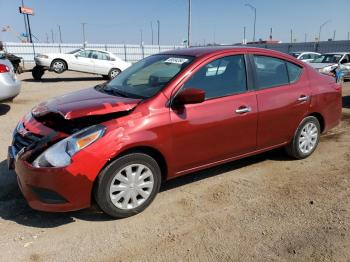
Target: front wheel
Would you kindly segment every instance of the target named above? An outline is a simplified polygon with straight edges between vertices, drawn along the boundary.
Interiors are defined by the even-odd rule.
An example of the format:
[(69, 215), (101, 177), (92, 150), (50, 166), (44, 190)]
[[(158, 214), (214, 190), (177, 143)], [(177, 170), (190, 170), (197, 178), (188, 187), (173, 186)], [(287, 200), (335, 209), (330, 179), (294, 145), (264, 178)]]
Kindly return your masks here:
[(60, 59), (56, 59), (52, 61), (50, 68), (50, 70), (54, 71), (54, 72), (59, 74), (62, 73), (67, 70), (67, 66), (66, 62)]
[(97, 179), (94, 191), (95, 199), (100, 208), (109, 215), (115, 218), (125, 218), (136, 214), (144, 210), (152, 202), (159, 190), (161, 183), (161, 172), (159, 166), (155, 160), (148, 155), (141, 153), (133, 153), (121, 157), (115, 160), (102, 171)]
[(117, 68), (112, 68), (109, 73), (108, 76), (110, 80), (113, 79), (121, 73), (121, 70)]
[(319, 142), (320, 136), (321, 131), (320, 124), (317, 118), (312, 116), (310, 116), (305, 118), (300, 124), (290, 144), (286, 148), (287, 153), (292, 157), (298, 159), (302, 159), (307, 157), (311, 155), (315, 150)]

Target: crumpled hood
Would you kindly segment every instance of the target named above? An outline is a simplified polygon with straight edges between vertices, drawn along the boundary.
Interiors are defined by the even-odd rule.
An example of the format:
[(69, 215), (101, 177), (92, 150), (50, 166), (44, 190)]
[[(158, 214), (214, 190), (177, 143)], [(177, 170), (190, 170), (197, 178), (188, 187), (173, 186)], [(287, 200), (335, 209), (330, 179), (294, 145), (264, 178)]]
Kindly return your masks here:
[(111, 95), (97, 91), (95, 88), (90, 88), (57, 97), (41, 104), (32, 109), (32, 114), (36, 117), (41, 117), (51, 113), (57, 113), (63, 116), (67, 120), (69, 120), (87, 116), (101, 115), (125, 111), (129, 111), (136, 107), (141, 100), (139, 99), (128, 98)]

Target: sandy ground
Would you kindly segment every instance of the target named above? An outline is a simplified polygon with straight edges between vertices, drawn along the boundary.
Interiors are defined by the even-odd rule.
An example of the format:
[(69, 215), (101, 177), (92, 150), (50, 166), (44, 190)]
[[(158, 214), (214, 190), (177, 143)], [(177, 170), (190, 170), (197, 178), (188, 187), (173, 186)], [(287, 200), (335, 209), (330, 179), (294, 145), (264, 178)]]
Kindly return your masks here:
[(220, 261), (350, 261), (350, 81), (344, 85), (344, 99), (343, 119), (340, 126), (323, 136), (316, 152), (308, 159), (296, 161), (288, 158), (281, 149), (234, 162), (177, 179), (168, 183), (149, 208), (139, 215), (121, 220), (112, 220), (103, 214), (95, 207), (82, 211), (63, 214), (51, 214), (34, 211), (29, 208), (18, 189), (15, 180), (15, 174), (6, 170), (6, 160), (7, 147), (11, 141), (11, 133), (19, 118), (39, 102), (58, 95), (94, 85), (103, 81), (101, 77), (74, 73), (65, 73), (61, 75), (46, 74), (42, 82), (33, 82), (29, 72), (19, 76), (23, 81), (23, 91), (13, 103), (0, 103), (0, 261)]

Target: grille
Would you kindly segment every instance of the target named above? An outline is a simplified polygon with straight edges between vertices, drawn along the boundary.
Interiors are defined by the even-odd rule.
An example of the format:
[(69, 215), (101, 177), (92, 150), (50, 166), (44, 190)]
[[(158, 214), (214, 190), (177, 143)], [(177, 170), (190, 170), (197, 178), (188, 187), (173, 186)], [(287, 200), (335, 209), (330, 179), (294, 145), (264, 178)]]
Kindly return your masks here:
[(32, 144), (37, 142), (40, 141), (41, 137), (32, 133), (29, 132), (22, 136), (22, 135), (17, 132), (14, 134), (13, 141), (13, 145), (17, 152), (19, 152), (22, 148), (27, 147)]

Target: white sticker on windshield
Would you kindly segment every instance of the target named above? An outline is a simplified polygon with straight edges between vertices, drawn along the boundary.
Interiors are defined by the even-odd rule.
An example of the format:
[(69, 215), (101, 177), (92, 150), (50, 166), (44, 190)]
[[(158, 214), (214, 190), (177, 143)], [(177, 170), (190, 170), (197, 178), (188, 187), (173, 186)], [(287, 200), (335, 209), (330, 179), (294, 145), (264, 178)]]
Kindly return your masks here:
[(187, 60), (189, 59), (183, 58), (175, 57), (172, 57), (168, 58), (166, 61), (165, 59), (165, 63), (181, 64), (182, 64), (189, 61)]

